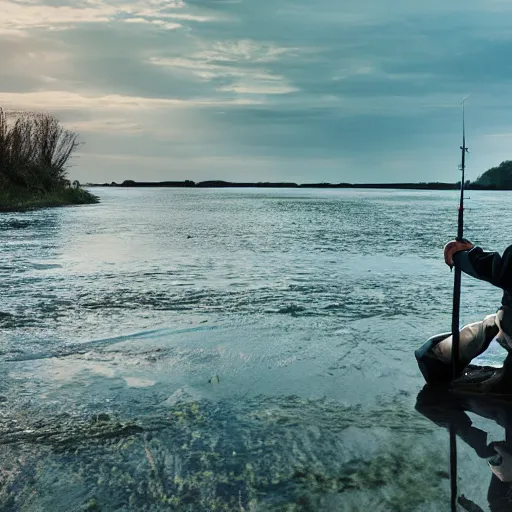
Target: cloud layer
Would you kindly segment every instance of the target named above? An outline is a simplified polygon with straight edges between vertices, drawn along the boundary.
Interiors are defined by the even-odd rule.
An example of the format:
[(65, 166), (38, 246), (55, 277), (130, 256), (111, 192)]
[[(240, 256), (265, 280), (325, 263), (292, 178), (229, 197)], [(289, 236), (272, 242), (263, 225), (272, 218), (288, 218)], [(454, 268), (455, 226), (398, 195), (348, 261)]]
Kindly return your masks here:
[(470, 179), (512, 155), (507, 153), (512, 131), (509, 57), (512, 44), (508, 22), (512, 13), (512, 3), (498, 0), (432, 1), (423, 4), (402, 0), (348, 0), (342, 3), (331, 0), (281, 0), (277, 2), (241, 0), (131, 1), (0, 0), (0, 105), (6, 108), (48, 110), (60, 117), (66, 125), (79, 131), (85, 143), (71, 173), (83, 181), (107, 181), (127, 179), (202, 179), (385, 182), (394, 181), (457, 180), (460, 137), (460, 100), (471, 91), (467, 114), (469, 143), (473, 152), (469, 160)]

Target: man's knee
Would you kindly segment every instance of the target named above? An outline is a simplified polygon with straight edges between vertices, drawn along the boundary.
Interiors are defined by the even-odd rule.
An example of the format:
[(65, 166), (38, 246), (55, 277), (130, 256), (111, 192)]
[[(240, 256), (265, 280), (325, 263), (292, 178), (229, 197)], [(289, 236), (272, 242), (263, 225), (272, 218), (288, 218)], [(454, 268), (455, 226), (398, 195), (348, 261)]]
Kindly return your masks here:
[[(497, 314), (487, 315), (482, 321), (465, 325), (461, 330), (459, 336), (459, 352), (461, 360), (467, 364), (474, 358), (486, 350), (492, 340), (499, 332), (499, 327), (496, 320)], [(453, 338), (450, 334), (437, 343), (433, 349), (433, 353), (442, 361), (446, 363), (451, 362)]]
[(505, 340), (508, 346), (512, 348), (512, 308), (507, 306), (502, 306), (498, 311), (496, 315), (497, 319), (497, 323), (501, 331), (504, 335)]

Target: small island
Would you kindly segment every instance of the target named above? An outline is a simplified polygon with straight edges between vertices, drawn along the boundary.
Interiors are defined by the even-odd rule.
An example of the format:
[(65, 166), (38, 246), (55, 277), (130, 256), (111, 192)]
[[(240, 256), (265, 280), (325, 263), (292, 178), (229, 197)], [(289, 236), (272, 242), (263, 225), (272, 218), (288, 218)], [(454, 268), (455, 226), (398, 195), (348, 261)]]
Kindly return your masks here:
[(73, 153), (80, 144), (77, 134), (64, 128), (54, 116), (44, 113), (20, 112), (9, 112), (0, 108), (0, 211), (12, 211), (46, 207), (98, 203), (97, 197), (81, 187), (78, 181), (71, 182), (68, 178), (68, 164)]

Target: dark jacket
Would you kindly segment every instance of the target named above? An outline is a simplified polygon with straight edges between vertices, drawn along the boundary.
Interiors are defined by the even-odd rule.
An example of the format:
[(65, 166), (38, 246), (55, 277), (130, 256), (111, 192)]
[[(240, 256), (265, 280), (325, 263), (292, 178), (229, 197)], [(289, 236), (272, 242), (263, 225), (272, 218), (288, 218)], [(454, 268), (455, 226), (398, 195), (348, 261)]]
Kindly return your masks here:
[(453, 257), (454, 263), (465, 273), (480, 280), (486, 281), (503, 290), (502, 305), (508, 307), (512, 307), (512, 244), (504, 252), (502, 256), (496, 252), (487, 252), (479, 247), (475, 247), (468, 251), (458, 251)]

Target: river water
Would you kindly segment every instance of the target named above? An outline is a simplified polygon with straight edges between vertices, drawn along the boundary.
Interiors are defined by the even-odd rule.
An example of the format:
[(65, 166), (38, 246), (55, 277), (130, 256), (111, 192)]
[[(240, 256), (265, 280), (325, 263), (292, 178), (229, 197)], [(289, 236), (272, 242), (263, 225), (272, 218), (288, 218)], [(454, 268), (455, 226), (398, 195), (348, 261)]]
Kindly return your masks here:
[[(376, 511), (449, 511), (448, 433), (415, 410), (416, 396), (424, 384), (412, 352), (434, 333), (450, 330), (453, 276), (442, 260), (442, 246), (456, 233), (457, 192), (452, 191), (231, 189), (144, 189), (96, 188), (100, 205), (0, 214), (0, 510), (203, 510), (354, 511), (372, 507)], [(503, 235), (512, 232), (512, 203), (507, 192), (470, 192), (466, 212), (466, 236), (484, 248), (503, 251), (510, 241)], [(489, 466), (466, 445), (459, 443), (459, 492), (488, 511)], [(475, 321), (496, 310), (502, 296), (488, 284), (463, 278), (461, 322)], [(482, 362), (500, 364), (503, 353), (494, 344)], [(504, 435), (493, 421), (484, 426), (498, 440)]]

